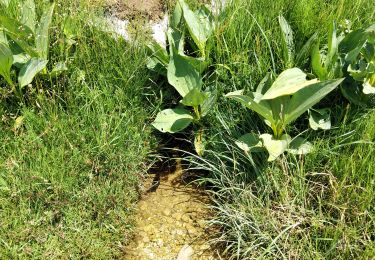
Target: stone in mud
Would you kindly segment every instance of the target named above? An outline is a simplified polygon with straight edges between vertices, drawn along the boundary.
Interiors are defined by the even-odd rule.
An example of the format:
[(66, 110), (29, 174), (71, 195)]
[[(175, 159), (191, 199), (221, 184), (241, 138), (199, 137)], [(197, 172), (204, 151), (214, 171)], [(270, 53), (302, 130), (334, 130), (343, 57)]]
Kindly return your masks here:
[(192, 257), (194, 253), (194, 251), (192, 247), (188, 245), (184, 245), (179, 252), (178, 257), (177, 255), (177, 260), (188, 260), (192, 259)]

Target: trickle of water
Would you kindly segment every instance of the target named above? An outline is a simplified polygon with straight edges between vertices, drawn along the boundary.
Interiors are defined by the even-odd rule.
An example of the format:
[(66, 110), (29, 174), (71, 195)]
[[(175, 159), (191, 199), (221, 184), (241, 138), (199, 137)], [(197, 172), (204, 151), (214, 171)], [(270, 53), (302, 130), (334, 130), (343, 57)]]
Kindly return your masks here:
[[(182, 173), (181, 167), (177, 167), (177, 170), (172, 174), (160, 179), (159, 185), (155, 191), (146, 193), (141, 199), (138, 205), (138, 211), (136, 217), (136, 234), (134, 239), (127, 247), (125, 251), (125, 259), (161, 259), (165, 260), (212, 259), (218, 259), (214, 251), (208, 243), (210, 231), (205, 220), (209, 217), (210, 213), (209, 209), (207, 208), (208, 198), (207, 194), (194, 188), (179, 184), (177, 180)], [(148, 186), (152, 186), (152, 177), (147, 180)]]

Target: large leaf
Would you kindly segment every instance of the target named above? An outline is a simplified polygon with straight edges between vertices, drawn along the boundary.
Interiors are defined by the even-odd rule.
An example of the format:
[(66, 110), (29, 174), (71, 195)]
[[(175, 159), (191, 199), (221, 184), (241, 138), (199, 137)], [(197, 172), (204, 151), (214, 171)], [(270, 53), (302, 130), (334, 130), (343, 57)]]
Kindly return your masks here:
[(172, 29), (177, 30), (181, 29), (180, 28), (181, 23), (182, 19), (182, 8), (179, 2), (177, 2), (175, 6), (175, 8), (169, 21), (169, 25)]
[(281, 14), (278, 18), (279, 20), (279, 24), (283, 34), (283, 37), (286, 49), (286, 53), (284, 55), (287, 60), (287, 65), (288, 67), (293, 66), (294, 62), (294, 56), (295, 50), (293, 33), (292, 29), (286, 20)]
[(311, 54), (311, 63), (312, 69), (314, 73), (320, 80), (324, 80), (327, 79), (328, 73), (325, 67), (322, 66), (320, 51), (319, 46), (319, 42), (317, 42), (312, 49)]
[(154, 41), (147, 45), (150, 53), (150, 57), (148, 59), (147, 67), (151, 70), (152, 70), (166, 76), (167, 74), (167, 68), (169, 61), (169, 56), (167, 52), (160, 44), (155, 41)]
[(195, 68), (182, 56), (178, 54), (175, 48), (173, 48), (173, 55), (170, 56), (170, 61), (168, 65), (167, 74), (169, 84), (175, 87), (179, 94), (183, 97), (188, 94), (191, 90), (195, 88), (200, 89), (202, 85), (202, 80), (199, 74)]
[(55, 3), (51, 3), (46, 9), (43, 13), (41, 19), (39, 26), (36, 28), (35, 45), (40, 58), (46, 59), (48, 58), (49, 38), (49, 30), (52, 19), (53, 12)]
[(259, 136), (263, 143), (263, 145), (267, 150), (269, 154), (268, 162), (269, 161), (273, 161), (286, 151), (291, 140), (290, 136), (286, 135), (283, 135), (280, 140), (274, 138), (272, 135), (268, 134), (263, 134)]
[(259, 152), (264, 151), (264, 148), (261, 140), (259, 136), (260, 135), (258, 135), (254, 133), (248, 133), (242, 136), (235, 142), (238, 147), (247, 153), (252, 152)]
[(193, 88), (180, 102), (186, 106), (197, 107), (204, 103), (204, 102), (207, 98), (207, 93), (203, 92), (196, 88)]
[(306, 79), (306, 74), (301, 71), (301, 70), (297, 68), (293, 68), (284, 71), (279, 75), (270, 88), (267, 92), (263, 95), (262, 100), (273, 99), (281, 96), (290, 95), (309, 85), (316, 83), (317, 79), (312, 80), (308, 81)]
[(328, 108), (324, 109), (310, 109), (309, 112), (309, 123), (310, 127), (314, 130), (323, 129), (323, 130), (327, 130), (331, 128), (330, 111), (330, 109), (326, 109)]
[(18, 78), (19, 85), (21, 88), (31, 83), (36, 74), (37, 74), (45, 68), (48, 62), (47, 60), (35, 58), (32, 58), (22, 67), (19, 73)]
[(27, 26), (34, 32), (35, 30), (35, 26), (37, 21), (36, 18), (35, 5), (34, 0), (24, 0), (24, 1), (20, 3), (20, 5), (21, 23)]
[(327, 64), (330, 66), (331, 63), (335, 62), (335, 57), (338, 51), (338, 42), (336, 30), (336, 25), (333, 21), (330, 27), (328, 38), (328, 49), (327, 60)]
[(288, 147), (287, 151), (292, 154), (302, 155), (310, 153), (312, 149), (312, 145), (311, 143), (306, 141), (304, 138), (300, 137), (295, 137), (290, 143)]
[(268, 102), (267, 101), (263, 101), (257, 102), (254, 100), (256, 99), (254, 94), (257, 94), (255, 93), (250, 93), (247, 95), (242, 95), (243, 91), (242, 90), (238, 91), (230, 92), (224, 96), (235, 100), (246, 106), (248, 108), (259, 114), (261, 116), (267, 120), (272, 123), (274, 122), (272, 115), (272, 111), (270, 106)]
[(329, 80), (325, 81), (314, 84), (302, 89), (294, 94), (291, 99), (286, 109), (285, 114), (285, 124), (289, 124), (296, 119), (310, 108), (316, 104), (329, 93), (335, 89), (338, 85), (342, 83), (344, 79)]
[(28, 39), (32, 40), (34, 36), (33, 32), (28, 26), (23, 24), (15, 19), (12, 18), (4, 15), (0, 15), (0, 28), (3, 28), (7, 34), (9, 34), (12, 38), (21, 39), (25, 41)]
[(10, 73), (13, 62), (13, 55), (10, 49), (7, 45), (2, 42), (0, 42), (0, 75), (1, 75), (5, 78), (8, 83), (11, 83), (11, 78)]
[(179, 3), (182, 8), (183, 12), (183, 16), (187, 27), (192, 38), (203, 55), (204, 53), (206, 42), (211, 32), (211, 27), (207, 24), (210, 20), (203, 17), (201, 13), (196, 13), (191, 10), (185, 2), (184, 0), (179, 0)]
[(171, 55), (174, 51), (174, 49), (177, 49), (179, 54), (182, 55), (184, 55), (184, 47), (185, 43), (184, 39), (185, 35), (184, 36), (184, 31), (175, 30), (171, 28), (168, 28), (167, 32), (167, 36), (169, 45), (169, 51)]
[(176, 108), (174, 109), (166, 109), (160, 112), (159, 112), (157, 116), (152, 124), (155, 128), (162, 132), (176, 133), (186, 128), (194, 119), (192, 115), (191, 115), (189, 111), (182, 108)]

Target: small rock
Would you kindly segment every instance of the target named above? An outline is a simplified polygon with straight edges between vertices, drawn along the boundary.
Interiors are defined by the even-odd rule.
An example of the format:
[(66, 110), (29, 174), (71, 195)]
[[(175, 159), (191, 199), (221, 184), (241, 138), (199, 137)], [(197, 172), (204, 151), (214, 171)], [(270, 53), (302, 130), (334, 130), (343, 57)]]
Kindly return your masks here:
[(166, 216), (170, 216), (171, 214), (171, 210), (169, 209), (165, 209), (163, 212), (164, 215)]
[(174, 213), (172, 216), (175, 220), (180, 221), (182, 218), (182, 214), (180, 213)]
[(144, 236), (142, 241), (147, 244), (147, 243), (151, 242), (150, 241), (149, 237), (145, 236), (145, 238)]
[(194, 251), (192, 247), (188, 245), (184, 245), (179, 252), (177, 258), (177, 260), (188, 260), (192, 259), (192, 255), (194, 254)]
[(182, 216), (182, 221), (186, 222), (190, 222), (191, 220), (190, 216), (186, 214)]

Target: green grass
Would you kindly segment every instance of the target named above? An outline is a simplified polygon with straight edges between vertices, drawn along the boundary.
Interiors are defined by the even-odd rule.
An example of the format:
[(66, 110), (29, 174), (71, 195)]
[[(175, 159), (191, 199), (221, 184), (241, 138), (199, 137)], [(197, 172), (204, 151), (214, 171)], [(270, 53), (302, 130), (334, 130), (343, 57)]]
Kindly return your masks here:
[[(147, 166), (147, 158), (153, 142), (147, 123), (152, 109), (147, 100), (148, 87), (148, 73), (145, 67), (145, 51), (140, 47), (128, 45), (122, 40), (117, 40), (89, 25), (89, 14), (84, 12), (84, 5), (80, 5), (78, 10), (72, 4), (66, 3), (57, 9), (54, 21), (54, 36), (51, 53), (51, 62), (58, 60), (65, 56), (59, 49), (64, 11), (70, 14), (77, 29), (77, 44), (69, 57), (69, 71), (57, 80), (46, 80), (39, 78), (34, 82), (32, 87), (25, 91), (25, 100), (22, 105), (15, 98), (7, 98), (0, 102), (2, 119), (0, 130), (0, 258), (73, 259), (81, 258), (100, 259), (110, 259), (123, 256), (124, 247), (131, 239), (133, 224), (133, 215), (138, 196), (139, 181)], [(17, 116), (23, 116), (23, 124), (15, 130), (14, 126)]]
[[(198, 181), (212, 188), (216, 216), (211, 222), (221, 228), (215, 242), (220, 244), (229, 259), (277, 259), (281, 258), (304, 259), (369, 259), (374, 256), (375, 214), (374, 204), (375, 176), (374, 132), (375, 114), (373, 110), (365, 111), (361, 108), (353, 106), (349, 108), (338, 90), (319, 105), (332, 107), (333, 130), (327, 131), (305, 131), (308, 127), (307, 115), (286, 130), (294, 136), (300, 133), (314, 143), (314, 152), (302, 158), (290, 156), (285, 156), (274, 163), (266, 163), (266, 153), (247, 156), (234, 143), (235, 139), (248, 132), (267, 132), (267, 128), (257, 115), (233, 102), (220, 98), (218, 107), (207, 121), (208, 149), (204, 158), (194, 158), (193, 168), (204, 169), (208, 173)], [(283, 58), (283, 46), (277, 16), (283, 14), (293, 28), (297, 50), (313, 33), (318, 32), (323, 42), (332, 19), (341, 25), (346, 18), (351, 20), (353, 29), (374, 23), (373, 1), (253, 1), (235, 0), (225, 14), (222, 25), (217, 30), (212, 56), (215, 64), (219, 64), (215, 72), (217, 86), (222, 93), (240, 89), (254, 89), (268, 71), (282, 72), (287, 65)], [(309, 62), (306, 60), (305, 70), (309, 71)]]

